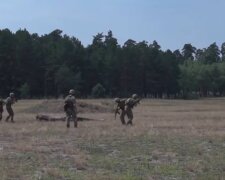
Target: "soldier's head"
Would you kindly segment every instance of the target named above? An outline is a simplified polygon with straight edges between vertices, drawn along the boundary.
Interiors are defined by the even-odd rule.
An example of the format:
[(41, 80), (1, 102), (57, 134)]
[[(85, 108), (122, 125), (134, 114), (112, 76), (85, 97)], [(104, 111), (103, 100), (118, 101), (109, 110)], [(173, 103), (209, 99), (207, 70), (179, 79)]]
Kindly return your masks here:
[(113, 100), (117, 103), (121, 102), (120, 101), (120, 98), (116, 98)]
[(132, 97), (133, 99), (137, 99), (138, 97), (138, 95), (137, 94), (133, 94)]
[(74, 95), (75, 94), (75, 90), (74, 89), (70, 89), (69, 92), (70, 95)]
[(12, 92), (8, 95), (12, 98), (16, 97), (14, 96), (16, 95)]

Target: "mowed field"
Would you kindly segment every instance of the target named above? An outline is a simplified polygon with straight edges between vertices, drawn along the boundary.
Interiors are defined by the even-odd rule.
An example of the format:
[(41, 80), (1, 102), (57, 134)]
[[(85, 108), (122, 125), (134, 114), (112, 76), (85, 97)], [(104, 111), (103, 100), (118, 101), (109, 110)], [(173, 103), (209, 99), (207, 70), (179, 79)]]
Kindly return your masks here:
[[(35, 119), (36, 114), (41, 113), (63, 116), (63, 100), (20, 100), (14, 105), (15, 115), (15, 123), (7, 123), (3, 120), (0, 124), (0, 180), (12, 180), (16, 179), (27, 180), (39, 179), (48, 180), (57, 180), (90, 179), (97, 180), (101, 179), (114, 180), (154, 179), (158, 180), (179, 179), (200, 179), (204, 180), (209, 179), (225, 179), (225, 99), (220, 98), (216, 99), (189, 100), (187, 101), (181, 100), (142, 100), (141, 104), (134, 108), (134, 126), (122, 126), (118, 118), (114, 121), (113, 104), (112, 100), (78, 100), (79, 108), (79, 116), (105, 120), (101, 121), (85, 121), (79, 122), (77, 130), (72, 126), (68, 130), (66, 127), (66, 122), (61, 121), (53, 122), (40, 122)], [(2, 115), (6, 118), (6, 111)]]

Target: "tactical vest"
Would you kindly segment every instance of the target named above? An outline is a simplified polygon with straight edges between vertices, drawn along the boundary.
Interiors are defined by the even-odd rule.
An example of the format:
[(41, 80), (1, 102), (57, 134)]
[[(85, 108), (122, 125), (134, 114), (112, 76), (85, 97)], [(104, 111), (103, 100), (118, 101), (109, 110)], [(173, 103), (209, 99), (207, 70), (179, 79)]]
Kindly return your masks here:
[(118, 107), (122, 110), (126, 109), (125, 108), (125, 101), (127, 100), (123, 99), (118, 103)]
[(127, 104), (125, 105), (131, 108), (133, 108), (135, 103), (134, 104), (134, 100), (132, 98), (128, 98), (125, 103)]
[(68, 96), (65, 101), (66, 104), (68, 108), (74, 108), (75, 98), (72, 96)]

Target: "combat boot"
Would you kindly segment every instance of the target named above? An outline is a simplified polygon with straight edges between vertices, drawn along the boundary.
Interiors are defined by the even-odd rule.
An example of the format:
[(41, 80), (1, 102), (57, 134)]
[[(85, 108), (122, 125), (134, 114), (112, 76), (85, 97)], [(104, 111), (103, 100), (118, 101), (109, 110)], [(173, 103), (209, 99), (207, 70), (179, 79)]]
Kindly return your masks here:
[(77, 122), (74, 122), (74, 127), (77, 128)]
[(10, 117), (9, 115), (5, 120), (7, 123)]
[(121, 118), (121, 122), (124, 126), (126, 124), (125, 120)]
[(127, 125), (133, 125), (132, 121), (129, 120), (127, 123)]

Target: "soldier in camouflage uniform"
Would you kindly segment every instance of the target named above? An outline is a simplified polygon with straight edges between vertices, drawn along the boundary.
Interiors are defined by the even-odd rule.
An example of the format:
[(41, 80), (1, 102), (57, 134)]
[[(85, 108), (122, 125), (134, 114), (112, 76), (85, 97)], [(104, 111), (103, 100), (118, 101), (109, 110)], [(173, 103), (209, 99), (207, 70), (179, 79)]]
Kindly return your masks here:
[(77, 127), (77, 115), (76, 102), (75, 95), (74, 97), (75, 92), (72, 88), (69, 92), (69, 94), (65, 99), (64, 112), (65, 110), (66, 114), (67, 118), (66, 117), (67, 123), (67, 128), (71, 127), (70, 126), (70, 121), (73, 120), (74, 122), (74, 127)]
[(115, 117), (116, 119), (116, 114), (120, 114), (120, 119), (123, 125), (127, 124), (125, 122), (125, 102), (126, 100), (125, 99), (115, 98), (114, 100), (116, 104), (115, 111)]
[(133, 107), (137, 105), (140, 101), (140, 100), (137, 95), (138, 94), (133, 94), (132, 97), (127, 99), (125, 103), (125, 112), (128, 118), (128, 119), (127, 125), (131, 124), (130, 125), (134, 124), (132, 123), (133, 117), (133, 113), (132, 111)]
[(2, 100), (0, 96), (0, 122), (2, 120), (3, 106), (5, 104), (3, 100), (3, 98)]
[(9, 96), (9, 98), (8, 96), (5, 103), (6, 105), (6, 109), (9, 115), (7, 116), (5, 120), (7, 122), (11, 117), (11, 122), (14, 122), (14, 112), (12, 108), (12, 106), (15, 102), (15, 97), (14, 93), (10, 93)]

